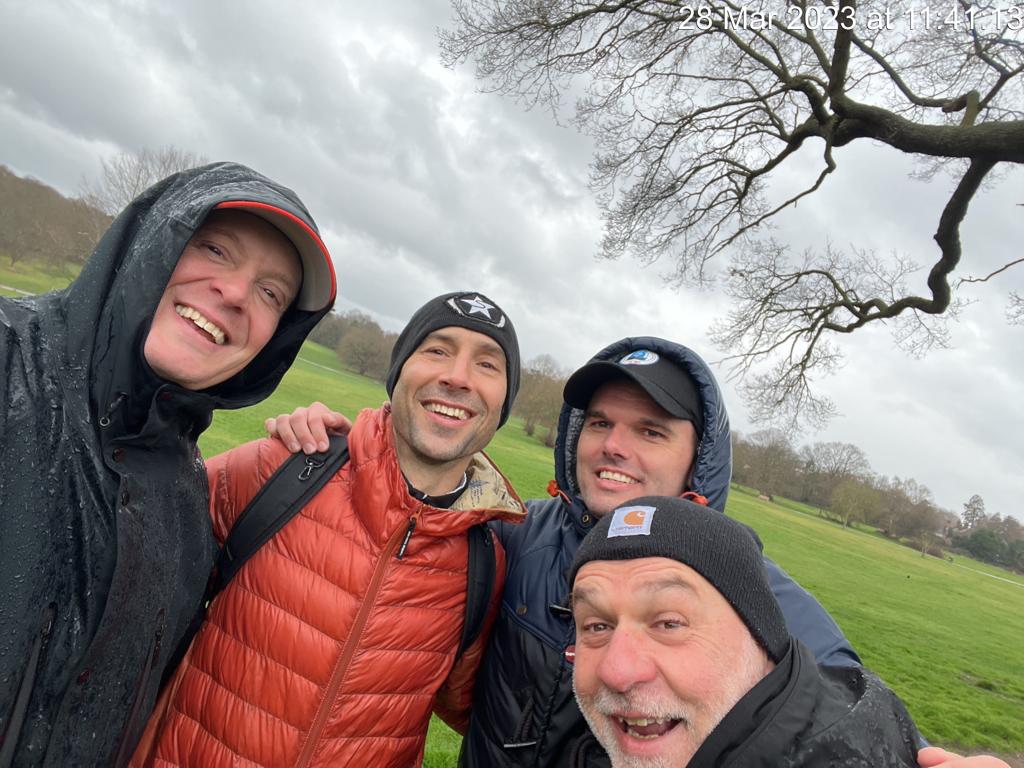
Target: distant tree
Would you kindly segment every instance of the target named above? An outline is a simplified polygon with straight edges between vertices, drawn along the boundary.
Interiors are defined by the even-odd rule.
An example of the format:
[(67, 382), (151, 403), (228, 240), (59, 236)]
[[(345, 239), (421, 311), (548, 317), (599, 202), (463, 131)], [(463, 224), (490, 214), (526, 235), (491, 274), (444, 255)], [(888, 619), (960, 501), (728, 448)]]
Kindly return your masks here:
[(381, 381), (386, 377), (391, 349), (394, 343), (395, 336), (384, 333), (375, 325), (355, 327), (344, 335), (337, 348), (337, 355), (342, 364), (361, 375), (366, 375)]
[(201, 155), (169, 145), (158, 149), (144, 148), (138, 151), (124, 152), (108, 159), (100, 158), (101, 171), (96, 179), (82, 179), (80, 197), (91, 206), (114, 216), (154, 183), (174, 173), (206, 164), (208, 160)]
[(973, 494), (963, 506), (964, 511), (961, 516), (964, 529), (971, 530), (977, 528), (986, 518), (984, 498), (977, 494)]
[(563, 400), (562, 395), (566, 374), (550, 355), (544, 354), (533, 359), (522, 369), (520, 390), (513, 411), (523, 419), (525, 434), (533, 436), (539, 426), (546, 428), (545, 444), (551, 440), (555, 433), (555, 429)]
[(807, 482), (810, 492), (809, 502), (817, 506), (822, 506), (827, 504), (833, 492), (840, 482), (848, 479), (865, 478), (871, 474), (871, 469), (866, 456), (860, 448), (850, 443), (836, 442), (819, 442), (814, 444), (802, 454), (810, 476)]
[(787, 432), (779, 429), (766, 429), (753, 432), (748, 439), (750, 449), (744, 452), (747, 469), (747, 482), (760, 490), (762, 494), (771, 495), (785, 494), (798, 483), (796, 470), (800, 463), (799, 457)]
[(996, 531), (990, 528), (974, 529), (970, 534), (961, 540), (960, 545), (976, 558), (983, 561), (996, 564), (1007, 564), (1008, 548)]
[(854, 522), (862, 522), (870, 516), (879, 503), (879, 493), (866, 482), (856, 479), (848, 479), (840, 482), (833, 492), (830, 507), (832, 512), (837, 515), (842, 522), (844, 527), (848, 527)]
[(345, 323), (341, 316), (337, 313), (332, 311), (323, 317), (309, 334), (308, 339), (331, 349), (336, 349), (342, 337), (342, 330)]
[[(703, 282), (716, 255), (734, 253), (727, 275), (734, 308), (715, 328), (714, 339), (732, 355), (757, 419), (820, 422), (834, 413), (832, 402), (811, 392), (810, 379), (835, 370), (841, 360), (836, 340), (867, 325), (889, 324), (900, 347), (917, 354), (947, 342), (942, 317), (955, 316), (954, 280), (962, 259), (961, 226), (973, 196), (1000, 164), (1024, 164), (1024, 48), (1018, 31), (1004, 21), (1020, 9), (1009, 0), (923, 0), (915, 4), (916, 24), (894, 23), (883, 4), (845, 0), (800, 0), (756, 4), (727, 0), (687, 3), (646, 0), (606, 2), (576, 0), (453, 0), (455, 28), (442, 34), (442, 59), (450, 65), (472, 58), (486, 87), (558, 111), (565, 96), (576, 103), (575, 120), (598, 143), (592, 181), (605, 212), (602, 254), (613, 259), (629, 252), (644, 262), (671, 257), (674, 283)], [(921, 159), (923, 174), (946, 171), (956, 178), (943, 209), (935, 212), (934, 249), (926, 281), (914, 275), (920, 269), (910, 255), (883, 256), (855, 245), (848, 253), (827, 247), (796, 256), (763, 233), (774, 217), (820, 189), (838, 168), (844, 147), (871, 143)], [(808, 173), (800, 162), (815, 148), (821, 157), (818, 168)], [(771, 181), (786, 178), (787, 171), (803, 175), (796, 190)], [(955, 12), (956, 24), (923, 23), (924, 15), (944, 19)], [(836, 206), (831, 225), (843, 224), (844, 210)], [(960, 279), (983, 283), (996, 274)]]

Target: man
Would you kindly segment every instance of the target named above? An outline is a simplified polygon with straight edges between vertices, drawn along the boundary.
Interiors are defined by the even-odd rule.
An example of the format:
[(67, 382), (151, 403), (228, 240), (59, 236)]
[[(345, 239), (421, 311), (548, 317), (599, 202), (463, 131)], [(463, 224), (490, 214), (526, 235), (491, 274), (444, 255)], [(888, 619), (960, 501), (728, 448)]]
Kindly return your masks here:
[[(526, 513), (516, 494), (481, 451), (508, 416), (519, 385), (519, 350), (514, 328), (500, 308), (483, 294), (461, 292), (436, 297), (418, 310), (395, 343), (386, 384), (392, 403), (360, 413), (348, 437), (350, 459), (296, 517), (250, 559), (210, 607), (208, 618), (167, 690), (165, 716), (153, 720), (135, 765), (187, 766), (236, 764), (381, 767), (420, 764), (431, 710), (458, 713), (468, 708), (473, 674), (483, 648), (482, 638), (456, 661), (467, 591), (468, 528), (490, 520), (518, 521)], [(240, 511), (290, 453), (280, 442), (262, 439), (210, 460), (211, 508), (216, 536), (223, 540)]]
[(78, 277), (65, 291), (22, 299), (0, 299), (0, 585), (0, 766), (125, 765), (156, 698), (162, 668), (198, 607), (213, 560), (206, 476), (195, 442), (217, 408), (238, 408), (262, 400), (274, 389), (308, 333), (334, 302), (334, 270), (311, 217), (293, 192), (242, 166), (224, 163), (183, 172), (156, 184), (121, 213), (104, 235)]
[[(477, 681), (460, 763), (469, 766), (553, 766), (565, 764), (576, 740), (587, 731), (571, 689), (571, 668), (563, 653), (576, 641), (570, 615), (559, 607), (569, 590), (564, 576), (583, 537), (601, 517), (623, 501), (641, 493), (690, 494), (717, 510), (724, 510), (731, 474), (731, 449), (728, 417), (714, 376), (701, 358), (686, 347), (655, 337), (625, 338), (601, 351), (567, 381), (555, 452), (556, 498), (528, 500), (529, 515), (523, 525), (493, 525), (506, 551), (508, 568), (503, 601)], [(765, 564), (791, 630), (812, 648), (819, 660), (850, 665), (860, 661), (830, 616), (774, 563)], [(292, 448), (310, 451), (327, 438), (324, 426), (344, 426), (342, 417), (317, 405), (267, 424)]]
[[(917, 766), (916, 731), (902, 703), (872, 674), (859, 667), (819, 667), (808, 649), (790, 635), (768, 582), (758, 542), (752, 531), (715, 511), (676, 497), (646, 496), (627, 502), (602, 518), (578, 549), (570, 571), (571, 603), (576, 630), (574, 685), (579, 705), (596, 738), (607, 752), (612, 768), (743, 766)], [(606, 765), (604, 754), (581, 743), (575, 765)]]

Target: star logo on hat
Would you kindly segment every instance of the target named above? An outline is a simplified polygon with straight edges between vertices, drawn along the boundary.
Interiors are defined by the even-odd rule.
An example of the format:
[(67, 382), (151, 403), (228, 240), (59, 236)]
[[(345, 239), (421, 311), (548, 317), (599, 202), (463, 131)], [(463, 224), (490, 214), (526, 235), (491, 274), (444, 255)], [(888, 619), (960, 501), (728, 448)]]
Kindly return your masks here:
[(505, 326), (505, 318), (500, 309), (486, 300), (479, 294), (466, 294), (449, 300), (448, 304), (460, 314), (464, 316), (485, 321), (500, 328)]
[(483, 315), (487, 320), (492, 320), (490, 310), (495, 309), (494, 305), (489, 304), (478, 295), (470, 299), (463, 298), (459, 300), (466, 306), (469, 314), (478, 313)]

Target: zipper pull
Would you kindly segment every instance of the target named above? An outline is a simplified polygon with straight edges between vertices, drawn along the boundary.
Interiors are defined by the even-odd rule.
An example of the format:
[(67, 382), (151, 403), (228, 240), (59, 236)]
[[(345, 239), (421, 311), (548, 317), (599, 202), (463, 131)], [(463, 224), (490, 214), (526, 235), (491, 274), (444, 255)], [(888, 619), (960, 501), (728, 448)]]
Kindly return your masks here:
[(396, 558), (400, 561), (403, 557), (416, 525), (416, 517), (412, 516), (409, 520), (405, 535), (397, 553)]
[(127, 397), (127, 393), (119, 392), (115, 400), (110, 403), (105, 414), (102, 415), (99, 419), (99, 424), (101, 428), (107, 428), (111, 423), (111, 417), (117, 409)]

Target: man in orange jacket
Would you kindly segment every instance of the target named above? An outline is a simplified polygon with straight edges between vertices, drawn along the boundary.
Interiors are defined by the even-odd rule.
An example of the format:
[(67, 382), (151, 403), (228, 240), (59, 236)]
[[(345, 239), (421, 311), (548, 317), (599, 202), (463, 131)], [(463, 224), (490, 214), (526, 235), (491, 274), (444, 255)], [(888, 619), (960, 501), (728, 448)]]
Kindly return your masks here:
[[(250, 559), (212, 604), (207, 619), (169, 685), (132, 765), (401, 766), (421, 763), (430, 714), (435, 710), (456, 726), (463, 724), (482, 647), (480, 639), (456, 660), (466, 602), (468, 528), (491, 519), (521, 520), (524, 506), (501, 473), (481, 451), (507, 417), (519, 385), (519, 352), (514, 327), (499, 307), (482, 294), (460, 292), (434, 298), (415, 314), (396, 342), (386, 383), (391, 403), (359, 414), (349, 436), (350, 459), (297, 515)], [(290, 453), (279, 441), (265, 439), (246, 444), (207, 462), (215, 534), (223, 543), (236, 517)], [(496, 595), (500, 595), (504, 558), (498, 551)]]

